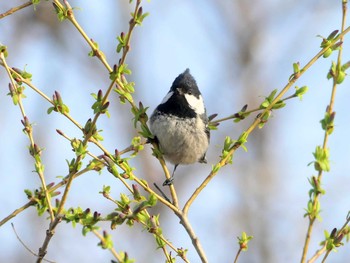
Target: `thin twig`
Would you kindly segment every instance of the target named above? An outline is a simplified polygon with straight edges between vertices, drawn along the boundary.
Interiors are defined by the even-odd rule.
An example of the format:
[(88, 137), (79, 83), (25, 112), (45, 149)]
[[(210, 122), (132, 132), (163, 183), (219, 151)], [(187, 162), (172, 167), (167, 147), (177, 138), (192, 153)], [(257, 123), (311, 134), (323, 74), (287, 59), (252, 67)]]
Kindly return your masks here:
[[(194, 192), (185, 204), (182, 210), (185, 215), (187, 215), (190, 207), (193, 202), (197, 197), (200, 193), (215, 176), (218, 172), (219, 171), (211, 171), (210, 173), (204, 180), (200, 185)], [(220, 160), (219, 164), (221, 167), (225, 165), (226, 165), (227, 161), (240, 146), (239, 144), (235, 144), (230, 151), (228, 155), (224, 159)]]
[[(36, 257), (39, 257), (36, 253), (27, 246), (21, 239), (17, 233), (13, 223), (11, 223), (12, 228), (16, 236), (19, 241), (23, 246), (26, 250)], [(51, 263), (55, 263), (55, 262), (50, 260), (44, 259), (44, 261)]]
[(312, 263), (316, 261), (326, 250), (326, 243), (321, 249), (317, 250), (315, 254), (312, 258), (307, 261), (308, 263)]
[[(96, 56), (102, 63), (107, 69), (109, 72), (113, 72), (111, 67), (106, 60), (105, 57), (101, 51), (96, 47), (94, 43), (89, 36), (88, 36), (80, 25), (75, 18), (73, 10), (69, 4), (68, 1), (64, 1), (65, 4), (67, 9), (67, 17), (70, 22), (71, 20), (71, 22), (88, 44), (96, 55)], [(65, 9), (62, 4), (58, 0), (54, 0), (54, 3), (58, 6), (63, 9)]]
[(57, 214), (54, 221), (50, 223), (49, 228), (46, 232), (46, 237), (42, 246), (42, 247), (39, 248), (39, 253), (38, 258), (36, 262), (38, 263), (43, 262), (41, 261), (45, 259), (44, 258), (47, 252), (47, 248), (52, 237), (53, 237), (56, 226), (60, 223), (63, 217), (63, 215)]
[[(281, 100), (284, 94), (292, 87), (299, 77), (303, 75), (327, 50), (329, 48), (337, 42), (346, 34), (350, 31), (350, 26), (342, 32), (326, 47), (320, 50), (299, 72), (298, 76), (296, 75), (290, 78), (288, 82), (275, 98), (269, 105), (254, 121), (250, 126), (245, 132), (248, 137), (252, 132), (262, 121), (261, 117), (271, 110), (274, 105)], [(184, 206), (183, 210), (186, 215), (190, 206), (199, 194), (205, 187), (215, 176), (218, 173), (212, 171), (204, 180), (200, 185), (195, 191)], [(225, 160), (219, 160), (218, 165), (221, 167), (227, 163), (224, 161), (231, 157), (234, 153), (241, 145), (235, 143), (230, 150)]]
[(28, 202), (19, 208), (15, 210), (10, 214), (0, 221), (0, 227), (10, 220), (11, 219), (18, 215), (18, 214), (22, 212), (29, 207), (30, 207), (36, 204), (36, 201), (32, 200)]
[[(112, 248), (108, 248), (108, 249), (112, 254), (118, 261), (119, 262), (123, 262), (123, 260), (116, 251), (114, 247), (110, 247)], [(96, 236), (102, 241), (100, 242), (104, 242), (105, 238), (96, 230), (92, 230), (92, 231), (95, 235)]]
[(332, 250), (327, 250), (324, 256), (324, 258), (323, 258), (321, 263), (324, 263), (326, 260), (331, 251)]
[[(26, 209), (36, 204), (36, 201), (32, 200), (25, 204), (21, 207), (17, 209), (0, 221), (0, 227)], [(48, 189), (48, 190), (50, 194), (54, 192), (66, 184), (68, 179), (68, 175), (62, 179), (62, 181)], [(85, 168), (74, 175), (74, 179), (83, 174), (87, 172), (91, 171), (91, 169), (87, 167)], [(132, 148), (130, 146), (119, 152), (125, 153), (130, 152)], [(106, 165), (101, 158), (90, 155), (94, 158), (101, 161), (102, 164)], [(62, 133), (61, 135), (69, 141), (69, 137)], [(89, 151), (87, 154), (91, 154)], [(130, 186), (128, 189), (130, 188), (131, 190)], [(169, 203), (171, 203), (170, 200)], [(123, 182), (124, 183), (125, 179)]]
[[(171, 184), (170, 183), (169, 188), (171, 194), (172, 200), (173, 205), (178, 208), (179, 208), (177, 193), (175, 188), (173, 184)], [(163, 158), (162, 158), (159, 160), (161, 165), (163, 169), (163, 171), (167, 179), (170, 179), (171, 177), (171, 176), (165, 162)]]
[(235, 258), (234, 261), (234, 263), (237, 263), (238, 261), (239, 256), (242, 251), (242, 248), (238, 248), (240, 249), (238, 250)]
[(156, 199), (165, 205), (169, 208), (176, 213), (177, 213), (180, 211), (178, 207), (177, 207), (173, 204), (160, 195), (158, 194), (153, 190), (146, 184), (141, 180), (138, 178), (131, 172), (130, 175), (133, 176), (135, 181), (147, 192), (153, 194), (158, 198)]
[(162, 246), (161, 248), (163, 252), (163, 254), (164, 254), (166, 258), (166, 262), (171, 262), (171, 251), (169, 254), (167, 251), (166, 246)]
[[(325, 243), (321, 249), (317, 250), (315, 254), (311, 259), (306, 262), (311, 263), (312, 263), (316, 261), (326, 250), (329, 255), (329, 252), (331, 252), (331, 250), (327, 250), (327, 244), (325, 241)], [(343, 232), (346, 228), (350, 222), (350, 212), (349, 212), (346, 218), (346, 220), (342, 227), (339, 230), (334, 238), (335, 239), (339, 238), (340, 235), (343, 235)], [(327, 256), (326, 255), (324, 259), (327, 258), (328, 254)]]
[[(20, 80), (22, 82), (25, 84), (37, 93), (43, 98), (47, 101), (52, 105), (54, 106), (54, 102), (44, 93), (33, 84), (29, 79), (25, 79), (21, 76), (17, 74), (17, 76)], [(69, 121), (70, 121), (80, 130), (82, 130), (82, 127), (73, 117), (69, 115), (70, 114), (65, 112), (60, 114), (64, 115)], [(89, 140), (102, 150), (105, 153), (109, 152), (98, 142), (98, 141), (93, 138), (90, 138)], [(12, 68), (8, 68), (11, 73), (16, 73)], [(0, 63), (1, 66), (5, 67), (4, 63)]]
[(14, 7), (10, 9), (4, 13), (0, 14), (0, 19), (1, 19), (12, 14), (16, 12), (33, 4), (32, 1), (29, 1), (25, 3), (16, 7)]
[(197, 252), (200, 258), (202, 263), (208, 263), (208, 261), (203, 248), (201, 245), (200, 241), (196, 235), (188, 219), (187, 215), (186, 215), (183, 213), (178, 213), (177, 216), (179, 217), (180, 221), (181, 224), (183, 225), (191, 240), (193, 245)]
[[(51, 203), (51, 198), (46, 187), (46, 183), (44, 174), (42, 169), (37, 168), (36, 171), (40, 179), (43, 190), (48, 208), (51, 221), (51, 223), (54, 219), (54, 215)], [(3, 52), (1, 52), (0, 55), (1, 60), (7, 72), (9, 78), (13, 86), (14, 87), (18, 87), (17, 86), (16, 82), (11, 74), (11, 70), (8, 66)], [(31, 149), (35, 149), (35, 145), (33, 133), (32, 129), (28, 129), (26, 133), (29, 139)], [(22, 101), (21, 96), (18, 96), (18, 105), (20, 109), (22, 116), (24, 120), (27, 118)], [(35, 164), (36, 166), (40, 166), (42, 165), (40, 156), (36, 158), (34, 154), (32, 154), (32, 155), (35, 160)], [(36, 154), (39, 155), (39, 153)]]
[[(18, 215), (18, 214), (22, 212), (26, 209), (36, 204), (37, 202), (34, 200), (32, 200), (28, 202), (21, 207), (15, 210), (10, 214), (0, 221), (0, 227), (6, 223), (11, 219)], [(52, 188), (48, 189), (48, 190), (50, 194), (62, 186), (65, 185), (68, 178), (66, 176), (61, 182), (53, 186)], [(90, 170), (91, 169), (85, 169), (76, 174), (74, 178), (75, 178)]]
[[(65, 0), (64, 3), (66, 5), (67, 13), (66, 12), (67, 17), (72, 23), (83, 37), (92, 49), (96, 55), (105, 66), (109, 72), (112, 72), (112, 69), (109, 65), (104, 56), (102, 52), (100, 52), (93, 42), (87, 35), (79, 24), (76, 20), (74, 15), (73, 10), (67, 1)], [(67, 182), (61, 199), (57, 211), (57, 215), (55, 219), (62, 216), (61, 214), (65, 205), (72, 182), (78, 172), (78, 167), (83, 158), (83, 155), (78, 155), (75, 161), (74, 165), (69, 174)], [(51, 227), (47, 233), (44, 243), (41, 249), (39, 249), (39, 255), (45, 256), (48, 245), (54, 233), (54, 229), (58, 223)], [(115, 81), (118, 81), (118, 79), (112, 81), (107, 91), (102, 100), (103, 103), (107, 101), (110, 93), (114, 85)], [(84, 139), (82, 143), (83, 146), (86, 146), (87, 144), (93, 136), (91, 129), (88, 134), (84, 134)], [(95, 114), (92, 122), (93, 126), (97, 123), (98, 117), (100, 116), (100, 112)], [(131, 33), (136, 23), (130, 23), (129, 33), (130, 33), (128, 37), (130, 42)], [(58, 0), (54, 0), (54, 3), (58, 6), (64, 9), (62, 5)], [(128, 50), (123, 53), (122, 63), (124, 63)], [(137, 1), (136, 4), (135, 11), (137, 11), (141, 1)]]
[[(151, 233), (161, 240), (182, 258), (185, 262), (189, 263), (189, 262), (186, 257), (185, 253), (181, 254), (178, 253), (178, 249), (161, 234), (156, 231), (148, 231)], [(103, 196), (107, 199), (114, 203), (114, 204), (118, 205), (118, 202), (111, 197), (108, 193), (103, 193)], [(162, 249), (167, 259), (169, 259), (169, 255), (167, 251), (166, 246), (162, 246)], [(139, 220), (141, 221), (136, 221), (138, 222), (142, 225), (148, 230), (149, 230), (149, 225), (144, 222), (145, 221)], [(144, 211), (148, 217), (149, 221), (151, 217), (147, 209), (144, 209)]]
[[(240, 118), (240, 116), (244, 115), (246, 116), (251, 114), (252, 113), (260, 111), (263, 111), (263, 109), (259, 107), (258, 107), (251, 110), (247, 110), (243, 112), (237, 112), (233, 114), (226, 117), (221, 118), (219, 119), (215, 119), (211, 121), (210, 120), (209, 126), (213, 125), (215, 126), (222, 122), (229, 120)], [(294, 94), (282, 99), (281, 98), (281, 102), (283, 102), (294, 98), (296, 97), (298, 97)]]
[[(83, 160), (84, 156), (82, 154), (78, 155), (70, 172), (68, 176), (68, 179), (56, 213), (55, 224), (50, 224), (50, 227), (47, 233), (46, 237), (42, 246), (39, 250), (39, 254), (41, 259), (45, 256), (48, 245), (54, 233), (55, 228), (60, 221), (61, 221), (62, 213), (65, 204), (68, 197), (68, 194), (71, 188), (71, 185), (79, 169), (79, 163)], [(76, 21), (74, 17), (72, 9), (67, 1), (65, 1), (65, 5), (66, 5), (68, 9), (67, 16), (70, 21), (74, 24), (80, 33), (94, 50), (94, 45), (91, 40), (87, 36), (80, 26)], [(86, 146), (89, 140), (93, 135), (90, 130), (89, 133), (84, 135), (84, 139), (82, 145)], [(94, 125), (97, 121), (97, 119), (100, 114), (96, 113), (94, 117)], [(54, 2), (59, 6), (61, 6), (60, 2), (55, 0)]]
[(154, 185), (156, 188), (161, 194), (168, 202), (172, 202), (170, 200), (166, 195), (159, 187), (155, 182)]
[[(337, 75), (339, 74), (341, 66), (342, 48), (341, 46), (338, 53), (337, 70), (336, 76), (333, 77), (333, 85), (329, 104), (326, 111), (330, 114), (332, 114), (335, 100), (335, 96), (337, 87)], [(309, 217), (309, 223), (307, 231), (303, 248), (301, 263), (305, 263), (308, 251), (311, 238), (311, 235), (315, 221), (316, 221), (316, 217)], [(343, 42), (345, 33), (349, 32), (350, 27), (345, 29), (346, 17), (346, 1), (343, 1), (342, 8), (343, 12), (341, 33), (338, 36), (333, 42), (335, 43), (338, 41)], [(327, 144), (330, 133), (326, 130), (324, 134), (323, 146), (322, 147), (325, 151), (327, 148)], [(319, 191), (315, 195), (313, 202), (314, 208), (317, 204), (321, 194)], [(320, 184), (322, 178), (323, 172), (321, 169), (318, 173), (317, 180)]]

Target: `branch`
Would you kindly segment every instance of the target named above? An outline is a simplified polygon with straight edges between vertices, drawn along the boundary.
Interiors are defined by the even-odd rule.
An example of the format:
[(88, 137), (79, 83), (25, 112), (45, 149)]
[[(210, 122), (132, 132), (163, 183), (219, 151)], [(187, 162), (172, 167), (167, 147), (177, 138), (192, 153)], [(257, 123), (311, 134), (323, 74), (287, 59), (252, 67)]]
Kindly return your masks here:
[(1, 19), (16, 12), (29, 6), (33, 4), (32, 1), (29, 1), (25, 3), (16, 7), (14, 7), (10, 9), (4, 13), (0, 14), (0, 19)]
[[(337, 88), (337, 84), (338, 75), (340, 71), (341, 67), (342, 47), (340, 47), (338, 53), (337, 68), (336, 73), (333, 77), (333, 85), (329, 104), (326, 111), (329, 116), (334, 115), (333, 111), (335, 100), (335, 96)], [(306, 261), (307, 253), (309, 248), (309, 244), (311, 239), (311, 234), (313, 230), (313, 227), (317, 217), (313, 215), (309, 214), (309, 223), (304, 243), (301, 261), (303, 263)], [(342, 0), (342, 25), (341, 32), (338, 36), (333, 42), (332, 45), (339, 40), (342, 44), (344, 39), (344, 35), (350, 31), (350, 27), (345, 29), (346, 15), (347, 5), (346, 7), (347, 2)], [(313, 200), (309, 199), (313, 202), (313, 211), (316, 211), (317, 207), (319, 204), (319, 199), (322, 192), (318, 190), (315, 195)], [(327, 150), (328, 140), (330, 133), (327, 128), (325, 129), (324, 138), (322, 148), (325, 152)], [(323, 170), (319, 169), (316, 181), (319, 186), (322, 180)]]
[[(186, 216), (188, 213), (188, 211), (190, 207), (193, 202), (198, 196), (200, 193), (215, 176), (218, 172), (219, 170), (214, 171), (213, 169), (210, 173), (200, 185), (194, 192), (185, 204), (182, 211)], [(226, 165), (228, 160), (240, 146), (240, 144), (239, 143), (235, 143), (235, 144), (231, 149), (228, 155), (217, 164), (221, 167), (222, 167)]]
[(102, 51), (100, 51), (93, 41), (85, 32), (75, 18), (74, 14), (73, 9), (68, 2), (68, 1), (64, 0), (65, 8), (58, 0), (54, 0), (53, 2), (55, 7), (55, 5), (62, 10), (65, 10), (65, 18), (66, 18), (70, 21), (83, 37), (88, 44), (91, 48), (94, 54), (102, 63), (107, 69), (109, 72), (113, 72), (111, 67), (106, 60), (105, 56)]
[(182, 213), (177, 213), (176, 215), (179, 217), (180, 221), (180, 222), (184, 227), (189, 236), (192, 241), (192, 243), (198, 254), (200, 258), (202, 263), (208, 263), (208, 261), (202, 246), (201, 245), (200, 241), (196, 235), (190, 223), (186, 214)]
[(61, 221), (63, 217), (62, 215), (56, 215), (55, 219), (54, 221), (50, 223), (49, 228), (46, 232), (46, 237), (43, 244), (41, 248), (39, 248), (39, 253), (38, 258), (36, 262), (38, 263), (42, 262), (43, 259), (47, 252), (47, 248), (51, 239), (54, 234), (54, 231), (56, 227)]
[[(338, 231), (337, 232), (335, 228), (335, 235), (332, 237), (333, 245), (338, 246), (342, 245), (341, 240), (342, 240), (344, 236), (348, 234), (346, 229), (348, 225), (350, 222), (350, 212), (349, 212), (346, 218), (346, 220), (341, 229)], [(328, 241), (326, 237), (326, 241), (322, 242), (323, 245), (321, 249), (317, 250), (314, 256), (309, 260), (308, 259), (308, 263), (312, 263), (316, 261), (322, 254), (326, 252), (322, 262), (324, 262), (330, 252), (332, 251), (333, 247), (329, 248), (327, 248), (327, 243)]]
[[(270, 112), (274, 105), (280, 101), (284, 95), (305, 72), (332, 46), (342, 38), (346, 34), (350, 31), (350, 26), (343, 31), (335, 38), (331, 42), (331, 43), (322, 49), (302, 68), (300, 70), (297, 74), (293, 74), (290, 78), (288, 82), (266, 109), (261, 112), (255, 119), (251, 125), (244, 133), (245, 138), (247, 139), (254, 129), (255, 130), (259, 124), (264, 122), (263, 117)], [(183, 210), (186, 215), (190, 206), (200, 193), (206, 186), (215, 176), (218, 172), (218, 170), (227, 164), (227, 160), (232, 157), (236, 150), (243, 145), (237, 141), (231, 148), (229, 152), (225, 158), (220, 160), (215, 166), (219, 169), (211, 172), (195, 191), (184, 206)]]
[[(41, 182), (49, 212), (51, 223), (54, 219), (54, 215), (51, 203), (51, 198), (46, 187), (45, 177), (44, 174), (44, 170), (40, 155), (41, 155), (41, 149), (35, 144), (34, 139), (32, 125), (30, 124), (25, 112), (24, 107), (22, 103), (22, 98), (19, 94), (18, 98), (17, 103), (20, 109), (23, 118), (22, 123), (24, 126), (24, 130), (30, 141), (30, 155), (34, 158), (35, 162), (34, 167), (35, 165), (35, 170), (39, 177)], [(11, 73), (11, 69), (8, 66), (5, 58), (5, 54), (2, 50), (0, 53), (0, 58), (5, 68), (9, 78), (11, 82), (9, 85), (10, 89), (11, 96), (13, 91), (17, 93), (20, 88)], [(21, 75), (16, 72), (16, 76)]]
[(317, 250), (315, 254), (311, 259), (306, 262), (311, 263), (312, 263), (316, 261), (327, 249), (326, 248), (326, 243), (321, 249)]
[[(31, 200), (25, 204), (21, 207), (12, 212), (12, 213), (0, 221), (0, 227), (19, 214), (29, 207), (35, 205), (37, 201), (33, 200)], [(50, 194), (51, 194), (66, 184), (69, 177), (69, 175), (67, 175), (57, 184), (53, 186), (48, 189), (49, 193)], [(88, 166), (74, 175), (74, 179), (87, 172), (93, 170)], [(105, 166), (108, 164), (104, 163), (102, 157), (101, 158), (91, 155), (92, 157), (101, 162), (101, 169)], [(133, 149), (132, 145), (119, 152), (125, 154), (126, 153), (133, 150)], [(61, 135), (68, 140), (70, 140), (71, 139), (60, 131), (60, 135)], [(154, 193), (155, 194), (151, 189), (146, 187), (150, 193)], [(128, 186), (125, 186), (129, 189), (132, 189)], [(166, 205), (171, 204), (169, 201)], [(126, 180), (122, 180), (123, 184)], [(90, 155), (89, 151), (86, 153)], [(165, 202), (164, 199), (163, 200), (159, 200)], [(156, 195), (158, 199), (158, 195), (156, 194)], [(140, 179), (139, 182), (141, 182)], [(173, 209), (175, 209), (174, 206)]]
[(242, 253), (242, 248), (238, 248), (240, 249), (238, 250), (234, 260), (234, 263), (237, 263), (238, 262), (238, 258), (239, 258), (241, 251)]
[[(111, 248), (108, 248), (109, 250), (112, 254), (118, 261), (119, 262), (123, 262), (123, 260), (115, 250), (112, 246)], [(104, 236), (100, 234), (97, 230), (92, 230), (92, 231), (95, 235), (96, 237), (100, 239), (102, 243), (106, 241), (105, 240)]]
[(9, 215), (2, 220), (0, 222), (0, 227), (10, 220), (11, 219), (18, 215), (18, 214), (22, 212), (29, 207), (30, 207), (36, 204), (36, 201), (32, 200), (28, 202), (21, 207), (15, 210)]
[[(33, 255), (36, 257), (39, 257), (36, 253), (29, 248), (21, 239), (17, 233), (13, 223), (11, 223), (11, 225), (16, 236), (19, 241), (24, 247), (27, 251), (28, 251)], [(44, 259), (44, 261), (51, 263), (55, 263), (56, 262)]]

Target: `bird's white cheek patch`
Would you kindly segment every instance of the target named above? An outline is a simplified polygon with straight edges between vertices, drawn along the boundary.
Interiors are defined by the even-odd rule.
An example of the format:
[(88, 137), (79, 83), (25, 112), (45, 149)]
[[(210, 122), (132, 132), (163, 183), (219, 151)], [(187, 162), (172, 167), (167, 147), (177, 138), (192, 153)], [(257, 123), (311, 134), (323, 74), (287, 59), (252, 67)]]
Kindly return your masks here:
[(162, 104), (166, 103), (173, 94), (175, 92), (170, 91), (163, 99), (161, 103)]
[(201, 95), (199, 95), (199, 98), (197, 98), (193, 95), (185, 94), (185, 97), (188, 103), (193, 110), (198, 114), (203, 114), (205, 113), (205, 109), (203, 99)]

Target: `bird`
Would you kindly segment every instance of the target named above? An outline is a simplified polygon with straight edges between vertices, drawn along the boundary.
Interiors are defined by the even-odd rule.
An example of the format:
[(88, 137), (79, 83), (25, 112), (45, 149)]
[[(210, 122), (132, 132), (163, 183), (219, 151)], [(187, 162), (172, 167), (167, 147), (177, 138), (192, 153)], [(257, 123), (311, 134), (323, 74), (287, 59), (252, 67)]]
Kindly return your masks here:
[(200, 91), (194, 78), (190, 73), (188, 67), (184, 72), (177, 76), (168, 92), (161, 102), (155, 109), (150, 118), (150, 129), (165, 159), (174, 165), (173, 173), (170, 178), (163, 183), (163, 186), (170, 185), (173, 183), (175, 171), (179, 164), (207, 163), (206, 157), (206, 153), (209, 146), (210, 138), (210, 131), (208, 125), (208, 119), (204, 102)]

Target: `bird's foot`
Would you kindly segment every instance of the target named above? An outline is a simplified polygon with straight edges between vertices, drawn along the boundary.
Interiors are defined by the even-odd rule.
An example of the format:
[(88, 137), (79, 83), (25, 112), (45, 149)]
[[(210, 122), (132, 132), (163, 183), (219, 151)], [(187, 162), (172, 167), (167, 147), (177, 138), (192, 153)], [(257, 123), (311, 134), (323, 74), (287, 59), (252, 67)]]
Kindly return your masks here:
[(174, 179), (173, 175), (171, 178), (165, 180), (163, 184), (163, 186), (169, 186), (173, 184)]

